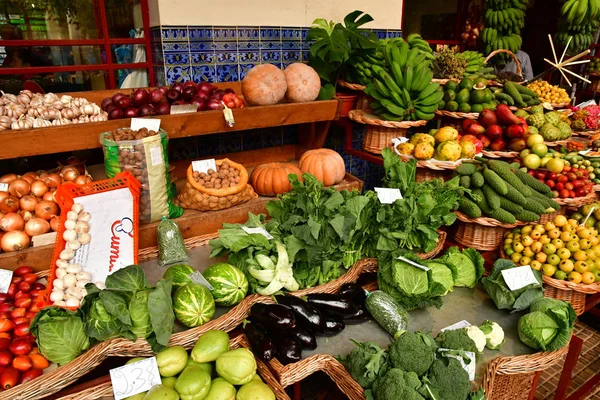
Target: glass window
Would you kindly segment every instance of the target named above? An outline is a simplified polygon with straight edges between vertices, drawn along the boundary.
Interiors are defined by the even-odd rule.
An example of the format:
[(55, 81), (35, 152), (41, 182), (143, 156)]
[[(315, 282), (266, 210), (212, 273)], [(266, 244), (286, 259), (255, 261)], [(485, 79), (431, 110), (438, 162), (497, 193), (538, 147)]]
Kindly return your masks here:
[(105, 0), (105, 5), (107, 20), (109, 35), (110, 38), (123, 38), (134, 37), (135, 29), (143, 27), (141, 5), (139, 0)]
[(147, 69), (120, 69), (114, 71), (115, 75), (116, 88), (132, 88), (149, 87), (149, 77)]
[(108, 76), (106, 71), (98, 70), (90, 71), (79, 71), (55, 73), (37, 74), (31, 74), (22, 76), (0, 75), (0, 90), (9, 93), (17, 93), (23, 89), (23, 84), (24, 80), (31, 80), (37, 83), (47, 92), (52, 92), (56, 93), (65, 92), (84, 91), (109, 89)]
[(456, 25), (457, 21), (458, 0), (422, 0), (420, 1), (405, 1), (403, 20), (403, 36), (407, 36), (412, 33), (420, 33), (424, 39), (431, 40), (458, 41)]

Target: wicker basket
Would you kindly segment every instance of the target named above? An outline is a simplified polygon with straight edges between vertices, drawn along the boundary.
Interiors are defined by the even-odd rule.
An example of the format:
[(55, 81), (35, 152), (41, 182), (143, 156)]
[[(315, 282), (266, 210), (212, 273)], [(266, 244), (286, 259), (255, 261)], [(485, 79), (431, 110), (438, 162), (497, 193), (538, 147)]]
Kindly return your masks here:
[[(109, 397), (113, 395), (113, 391), (111, 381), (107, 381), (95, 386), (87, 388), (85, 390), (56, 398), (55, 400), (92, 400), (99, 399), (105, 396)], [(257, 373), (261, 378), (265, 384), (269, 386), (278, 400), (290, 400), (290, 398), (287, 394), (282, 386), (279, 382), (273, 375), (269, 368), (264, 363), (264, 362), (257, 358), (256, 360), (257, 366)], [(242, 347), (250, 349), (249, 343), (244, 335), (240, 335), (230, 340), (230, 348), (234, 349)]]
[(518, 156), (519, 154), (518, 152), (508, 151), (497, 151), (485, 150), (486, 149), (482, 150), (482, 154), (486, 157), (491, 158), (496, 158), (494, 159), (501, 158), (514, 158)]
[(561, 207), (561, 208), (553, 213), (546, 214), (542, 214), (539, 219), (538, 222), (540, 224), (546, 224), (544, 223), (549, 222), (553, 221), (556, 216), (561, 215), (565, 215), (566, 213), (566, 207)]
[(445, 181), (452, 179), (453, 171), (451, 170), (431, 170), (433, 169), (419, 167), (416, 171), (416, 181), (418, 182), (436, 179), (441, 179)]
[(406, 137), (406, 133), (407, 129), (381, 127), (381, 126), (368, 125), (365, 134), (363, 141), (363, 149), (368, 152), (376, 154), (381, 154), (384, 148), (393, 147), (392, 139), (399, 137)]
[(572, 140), (559, 140), (557, 141), (544, 141), (544, 144), (548, 147), (554, 147), (565, 146)]
[(353, 110), (349, 112), (348, 117), (352, 120), (359, 123), (384, 127), (391, 128), (398, 128), (405, 129), (422, 126), (426, 125), (428, 121), (424, 120), (412, 121), (389, 121), (380, 119), (377, 115), (370, 114), (363, 110)]
[(468, 217), (460, 211), (456, 211), (457, 218), (459, 221), (455, 235), (455, 240), (460, 244), (466, 247), (471, 247), (478, 250), (487, 251), (492, 251), (498, 249), (502, 244), (504, 232), (508, 229), (521, 225), (527, 225), (521, 221), (514, 224), (505, 224), (491, 218), (482, 217), (473, 219)]
[(499, 49), (492, 52), (486, 57), (485, 62), (485, 63), (489, 63), (490, 60), (496, 55), (500, 53), (505, 53), (512, 57), (515, 63), (516, 69), (516, 74), (520, 77), (522, 81), (520, 82), (513, 82), (519, 84), (520, 84), (524, 82), (524, 80), (522, 72), (522, 68), (520, 62), (515, 54), (508, 50), (504, 49)]
[(337, 82), (340, 87), (342, 87), (355, 91), (365, 91), (363, 90), (367, 87), (366, 86), (359, 84), (355, 83), (351, 83), (341, 79), (337, 79), (339, 80)]
[[(455, 161), (440, 161), (432, 158), (428, 160), (417, 160), (417, 165), (418, 167), (441, 171), (442, 170), (454, 170), (465, 161), (473, 160), (471, 159), (462, 159)], [(393, 146), (394, 152), (403, 160), (401, 161), (408, 162), (415, 157), (408, 155), (400, 153), (397, 149), (397, 146)]]
[(588, 195), (582, 197), (570, 198), (554, 198), (553, 200), (562, 206), (572, 209), (577, 209), (584, 205), (593, 203), (598, 200), (595, 191), (591, 191)]
[(440, 116), (458, 119), (468, 119), (477, 120), (479, 116), (479, 113), (471, 113), (455, 112), (444, 110), (437, 110), (436, 109), (435, 114)]

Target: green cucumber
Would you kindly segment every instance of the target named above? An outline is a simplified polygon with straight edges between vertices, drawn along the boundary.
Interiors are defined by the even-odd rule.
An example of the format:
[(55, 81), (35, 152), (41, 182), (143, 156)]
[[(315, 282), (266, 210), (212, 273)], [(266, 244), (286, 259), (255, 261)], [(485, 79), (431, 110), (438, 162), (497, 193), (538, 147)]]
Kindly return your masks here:
[(396, 339), (406, 332), (409, 320), (409, 313), (388, 294), (380, 290), (378, 290), (370, 293), (365, 301), (365, 305), (368, 311), (379, 324), (383, 328)]

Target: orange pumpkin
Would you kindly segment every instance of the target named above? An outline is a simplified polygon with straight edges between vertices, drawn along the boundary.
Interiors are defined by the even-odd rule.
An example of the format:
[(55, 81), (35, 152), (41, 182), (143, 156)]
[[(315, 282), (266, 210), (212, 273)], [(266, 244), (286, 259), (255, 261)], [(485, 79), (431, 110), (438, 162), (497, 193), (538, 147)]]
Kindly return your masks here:
[(287, 163), (275, 163), (262, 164), (255, 168), (250, 179), (250, 183), (257, 193), (264, 196), (274, 196), (285, 193), (291, 190), (292, 187), (288, 179), (288, 174), (296, 174), (301, 181), (302, 179), (302, 171), (295, 165)]
[(284, 72), (287, 84), (286, 99), (291, 102), (306, 102), (313, 101), (318, 97), (321, 85), (320, 77), (314, 69), (308, 65), (301, 63), (293, 63), (286, 68)]
[(272, 64), (262, 64), (254, 67), (249, 71), (242, 81), (242, 92), (245, 100), (251, 105), (270, 105), (278, 103), (284, 98), (287, 88), (286, 78), (284, 72)]
[(320, 148), (322, 149), (309, 150), (302, 155), (299, 161), (299, 167), (302, 171), (313, 175), (326, 186), (330, 186), (339, 183), (344, 179), (345, 173), (345, 166), (343, 158), (336, 152), (330, 149)]

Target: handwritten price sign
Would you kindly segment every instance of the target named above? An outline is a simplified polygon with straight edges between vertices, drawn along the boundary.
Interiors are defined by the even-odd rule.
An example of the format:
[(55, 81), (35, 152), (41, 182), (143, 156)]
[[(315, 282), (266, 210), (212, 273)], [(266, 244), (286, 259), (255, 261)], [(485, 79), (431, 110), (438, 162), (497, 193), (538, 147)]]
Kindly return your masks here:
[(143, 360), (110, 370), (110, 374), (115, 400), (120, 400), (149, 390), (155, 385), (161, 384), (161, 380), (155, 356), (147, 359)]

